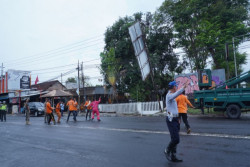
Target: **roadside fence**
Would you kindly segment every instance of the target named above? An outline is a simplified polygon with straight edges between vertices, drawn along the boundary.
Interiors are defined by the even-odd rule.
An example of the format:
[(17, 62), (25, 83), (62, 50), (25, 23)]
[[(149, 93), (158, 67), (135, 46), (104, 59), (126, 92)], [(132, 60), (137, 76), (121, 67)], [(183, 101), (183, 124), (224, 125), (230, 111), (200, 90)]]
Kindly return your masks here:
[[(105, 112), (110, 113), (114, 112), (118, 114), (136, 114), (147, 115), (151, 115), (156, 113), (160, 111), (159, 102), (155, 101), (157, 102), (145, 102), (129, 103), (111, 104), (100, 104), (99, 106), (100, 112)], [(164, 102), (160, 101), (161, 108), (163, 109), (163, 103)]]

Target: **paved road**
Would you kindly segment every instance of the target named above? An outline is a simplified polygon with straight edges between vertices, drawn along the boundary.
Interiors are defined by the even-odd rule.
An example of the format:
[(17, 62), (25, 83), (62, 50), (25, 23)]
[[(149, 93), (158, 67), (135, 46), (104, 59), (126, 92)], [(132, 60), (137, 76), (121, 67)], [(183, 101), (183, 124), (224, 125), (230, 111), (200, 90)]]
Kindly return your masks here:
[(214, 167), (237, 167), (249, 167), (250, 143), (250, 117), (244, 117), (239, 120), (231, 120), (223, 118), (218, 118), (202, 116), (194, 116), (189, 119), (192, 130), (192, 135), (186, 135), (184, 125), (181, 126), (181, 142), (178, 148), (178, 155), (185, 161), (177, 164), (166, 160), (163, 151), (169, 141), (169, 134), (166, 126), (164, 117), (133, 117), (129, 116), (123, 117), (103, 117), (101, 122), (93, 121), (95, 122), (85, 121), (83, 117), (78, 117), (78, 122), (74, 123), (73, 121), (66, 124), (64, 118), (60, 125), (44, 125), (42, 117), (31, 117), (31, 126), (24, 125), (24, 116), (7, 116), (7, 122), (0, 122), (0, 167), (76, 167), (80, 166), (93, 167), (163, 167), (170, 166), (187, 167), (191, 166)]

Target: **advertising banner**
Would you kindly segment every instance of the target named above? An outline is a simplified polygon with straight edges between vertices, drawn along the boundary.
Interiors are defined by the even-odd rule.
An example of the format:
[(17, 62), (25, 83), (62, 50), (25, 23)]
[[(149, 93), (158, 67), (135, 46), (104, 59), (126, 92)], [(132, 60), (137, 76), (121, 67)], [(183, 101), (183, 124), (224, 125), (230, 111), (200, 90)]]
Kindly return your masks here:
[(9, 70), (7, 71), (8, 75), (8, 90), (15, 90), (30, 89), (30, 83), (31, 79), (30, 76), (31, 72), (29, 71), (13, 70)]

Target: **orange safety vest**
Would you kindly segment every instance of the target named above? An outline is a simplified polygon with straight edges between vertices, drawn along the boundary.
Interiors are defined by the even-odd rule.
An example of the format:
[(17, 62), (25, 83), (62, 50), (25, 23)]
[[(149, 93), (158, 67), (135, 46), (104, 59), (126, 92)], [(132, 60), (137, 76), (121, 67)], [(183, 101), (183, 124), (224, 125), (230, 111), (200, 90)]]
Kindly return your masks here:
[(76, 111), (77, 109), (77, 107), (78, 103), (73, 101), (74, 100), (71, 100), (67, 102), (67, 106), (69, 107), (69, 111)]
[(56, 110), (55, 110), (57, 113), (60, 112), (60, 104), (59, 102), (56, 106)]
[(50, 102), (47, 102), (46, 105), (46, 113), (50, 114), (51, 113), (52, 113), (53, 108), (51, 107)]
[(178, 108), (178, 112), (181, 113), (187, 113), (187, 109), (188, 111), (187, 106), (188, 104), (190, 107), (194, 107), (193, 106), (190, 102), (185, 95), (182, 94), (180, 95), (176, 98), (176, 100)]

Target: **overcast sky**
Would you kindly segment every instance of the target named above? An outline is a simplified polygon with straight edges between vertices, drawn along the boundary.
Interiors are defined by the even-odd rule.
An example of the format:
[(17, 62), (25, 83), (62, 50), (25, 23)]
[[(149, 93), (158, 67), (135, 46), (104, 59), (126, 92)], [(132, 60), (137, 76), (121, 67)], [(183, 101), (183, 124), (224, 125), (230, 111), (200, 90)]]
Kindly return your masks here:
[[(103, 51), (105, 30), (121, 17), (130, 16), (137, 12), (155, 12), (157, 8), (161, 5), (164, 0), (0, 0), (0, 18), (1, 22), (0, 33), (0, 63), (4, 63), (5, 71), (9, 69), (22, 70), (28, 70), (32, 71), (32, 85), (37, 75), (40, 82), (45, 81), (69, 71), (77, 67), (78, 60), (84, 63), (84, 71), (85, 75), (92, 77), (91, 82), (93, 85), (98, 84), (103, 84), (97, 80), (102, 78), (98, 69), (94, 64), (100, 64), (99, 54)], [(75, 73), (63, 77), (63, 82), (70, 76), (77, 76), (76, 69)]]
[[(121, 17), (130, 16), (137, 12), (155, 12), (157, 8), (161, 5), (164, 0), (0, 0), (0, 18), (1, 22), (0, 33), (0, 63), (4, 63), (5, 71), (9, 69), (22, 70), (28, 70), (32, 71), (32, 85), (38, 75), (40, 83), (41, 82), (51, 79), (69, 71), (76, 71), (70, 75), (63, 77), (63, 81), (72, 76), (77, 76), (76, 68), (78, 60), (84, 63), (84, 74), (91, 77), (90, 81), (93, 85), (102, 83), (97, 80), (102, 78), (96, 64), (100, 64), (100, 59), (99, 54), (103, 51), (104, 41), (104, 34), (105, 30)], [(245, 71), (250, 70), (249, 65), (244, 66)], [(247, 49), (242, 49), (242, 51), (247, 51)], [(248, 57), (248, 62), (250, 61)]]

